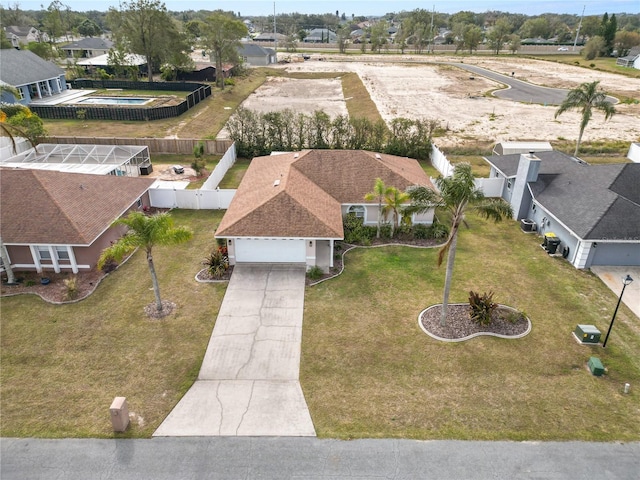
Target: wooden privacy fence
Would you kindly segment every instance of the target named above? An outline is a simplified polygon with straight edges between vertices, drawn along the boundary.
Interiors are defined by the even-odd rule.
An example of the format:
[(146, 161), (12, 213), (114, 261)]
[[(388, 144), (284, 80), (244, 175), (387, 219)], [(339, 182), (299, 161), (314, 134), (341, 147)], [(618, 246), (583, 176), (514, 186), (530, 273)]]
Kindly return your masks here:
[(210, 155), (224, 155), (234, 142), (231, 140), (210, 140), (188, 139), (145, 138), (124, 138), (102, 137), (46, 137), (46, 143), (69, 144), (113, 145), (125, 145), (148, 146), (150, 154), (173, 154), (192, 155), (194, 146), (202, 142), (205, 148), (205, 154)]

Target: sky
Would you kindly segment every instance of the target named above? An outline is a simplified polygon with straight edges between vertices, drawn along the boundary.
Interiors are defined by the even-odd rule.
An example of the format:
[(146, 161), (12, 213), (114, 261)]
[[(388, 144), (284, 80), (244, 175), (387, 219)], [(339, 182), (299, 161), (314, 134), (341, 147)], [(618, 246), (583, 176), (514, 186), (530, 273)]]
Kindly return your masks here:
[[(584, 6), (586, 15), (601, 15), (605, 13), (640, 13), (640, 0), (566, 0), (562, 1), (534, 0), (456, 0), (441, 1), (431, 0), (424, 1), (414, 0), (299, 0), (297, 1), (275, 1), (276, 15), (296, 12), (308, 14), (317, 13), (345, 13), (348, 17), (352, 14), (368, 16), (383, 15), (390, 12), (411, 11), (419, 8), (444, 13), (453, 13), (463, 10), (470, 10), (478, 13), (493, 10), (530, 15), (536, 15), (544, 13), (563, 13), (581, 15)], [(210, 0), (163, 0), (166, 6), (170, 11), (231, 9), (245, 17), (272, 15), (274, 11), (274, 0), (235, 0), (231, 2)], [(63, 4), (76, 11), (98, 10), (103, 11), (119, 5), (119, 0), (60, 0)], [(24, 10), (40, 10), (50, 4), (52, 0), (0, 0), (2, 7), (13, 6), (17, 3)]]

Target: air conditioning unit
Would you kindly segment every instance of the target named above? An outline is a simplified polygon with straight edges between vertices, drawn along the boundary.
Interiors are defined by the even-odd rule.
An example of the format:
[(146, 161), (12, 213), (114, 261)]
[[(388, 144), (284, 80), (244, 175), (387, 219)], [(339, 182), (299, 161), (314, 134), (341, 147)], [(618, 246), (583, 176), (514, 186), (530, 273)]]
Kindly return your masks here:
[(537, 227), (536, 222), (530, 219), (521, 219), (521, 230), (524, 232), (535, 232), (537, 229)]

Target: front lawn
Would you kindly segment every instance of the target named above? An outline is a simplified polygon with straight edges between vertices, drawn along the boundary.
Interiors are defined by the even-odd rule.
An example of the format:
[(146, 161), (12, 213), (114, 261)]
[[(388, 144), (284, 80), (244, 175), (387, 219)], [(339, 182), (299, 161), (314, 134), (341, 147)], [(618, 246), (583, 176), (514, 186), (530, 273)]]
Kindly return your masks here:
[(174, 247), (154, 247), (154, 259), (163, 299), (175, 302), (178, 310), (164, 321), (146, 318), (142, 308), (155, 300), (144, 251), (139, 251), (126, 263), (107, 277), (90, 297), (75, 304), (51, 305), (32, 295), (0, 299), (1, 312), (0, 392), (2, 399), (1, 436), (10, 437), (113, 437), (108, 408), (115, 396), (126, 396), (133, 417), (131, 428), (122, 437), (149, 437), (195, 380), (226, 288), (226, 284), (199, 284), (193, 279), (201, 267), (200, 263), (214, 245), (213, 232), (223, 212), (178, 210), (173, 212), (176, 225), (189, 225), (194, 231), (194, 237), (189, 243)]
[[(496, 225), (470, 217), (471, 230), (461, 231), (452, 288), (451, 302), (466, 302), (469, 290), (495, 292), (495, 300), (525, 311), (532, 321), (532, 333), (519, 341), (482, 337), (460, 343), (443, 343), (426, 336), (417, 325), (417, 317), (424, 308), (441, 302), (445, 266), (436, 268), (436, 250), (401, 247), (357, 249), (346, 254), (346, 271), (337, 278), (306, 290), (301, 371), (301, 382), (318, 436), (346, 438), (381, 437), (432, 439), (583, 440), (608, 441), (639, 440), (638, 418), (640, 393), (637, 388), (628, 395), (622, 394), (623, 384), (640, 385), (640, 330), (637, 319), (623, 304), (606, 349), (579, 345), (571, 335), (577, 324), (594, 324), (605, 334), (618, 297), (590, 272), (577, 271), (562, 259), (549, 257), (539, 246), (539, 237), (522, 233), (514, 221)], [(600, 357), (609, 371), (604, 377), (593, 377), (585, 366), (591, 354)]]

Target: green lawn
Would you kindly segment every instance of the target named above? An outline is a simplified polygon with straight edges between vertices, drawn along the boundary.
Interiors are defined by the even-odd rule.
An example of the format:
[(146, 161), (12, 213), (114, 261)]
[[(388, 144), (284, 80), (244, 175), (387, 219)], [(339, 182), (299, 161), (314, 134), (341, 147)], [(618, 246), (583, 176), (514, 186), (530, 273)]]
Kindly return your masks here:
[[(520, 341), (484, 337), (461, 343), (446, 343), (433, 340), (419, 329), (416, 318), (424, 308), (441, 302), (445, 268), (436, 268), (436, 251), (403, 247), (360, 249), (347, 253), (345, 273), (337, 278), (308, 289), (305, 304), (301, 373), (302, 384), (318, 436), (343, 438), (382, 437), (432, 439), (583, 440), (614, 441), (639, 440), (638, 419), (640, 393), (637, 389), (627, 396), (620, 393), (624, 383), (640, 383), (640, 335), (638, 321), (626, 307), (621, 307), (607, 349), (578, 345), (571, 334), (577, 324), (592, 324), (606, 332), (617, 297), (589, 272), (578, 271), (561, 259), (549, 257), (539, 246), (539, 238), (521, 233), (514, 221), (496, 225), (471, 217), (471, 229), (461, 233), (453, 281), (452, 302), (466, 302), (469, 290), (495, 292), (495, 300), (526, 311), (533, 324), (532, 332)], [(605, 377), (593, 377), (585, 367), (590, 355), (598, 355), (609, 370)]]
[(177, 247), (155, 247), (154, 256), (162, 297), (176, 303), (178, 311), (163, 321), (151, 320), (143, 313), (143, 307), (155, 300), (144, 252), (139, 251), (126, 263), (107, 277), (90, 297), (75, 304), (51, 306), (33, 295), (2, 298), (0, 372), (2, 405), (1, 436), (13, 437), (113, 437), (109, 415), (109, 406), (115, 396), (126, 396), (130, 410), (136, 417), (124, 437), (149, 437), (195, 380), (226, 288), (226, 284), (199, 284), (193, 278), (202, 267), (201, 262), (214, 245), (213, 230), (220, 220), (223, 212), (181, 210), (172, 212), (177, 225), (189, 225), (194, 231), (193, 241)]
[[(436, 250), (393, 247), (355, 250), (347, 254), (345, 272), (339, 277), (306, 290), (302, 352), (301, 381), (318, 436), (343, 438), (382, 437), (433, 439), (586, 440), (609, 441), (640, 440), (637, 421), (640, 402), (637, 388), (628, 395), (621, 394), (622, 384), (640, 385), (640, 328), (637, 320), (623, 304), (606, 350), (577, 344), (571, 334), (577, 324), (593, 324), (605, 332), (617, 298), (591, 273), (576, 270), (562, 259), (549, 257), (539, 246), (539, 237), (522, 233), (514, 221), (495, 225), (470, 216), (471, 230), (461, 232), (451, 300), (465, 303), (469, 290), (495, 292), (496, 300), (523, 310), (531, 317), (533, 331), (520, 341), (484, 337), (461, 343), (440, 343), (423, 334), (416, 322), (421, 309), (440, 302), (445, 272), (435, 266)], [(112, 437), (108, 408), (114, 396), (126, 396), (135, 419), (126, 437), (149, 437), (196, 378), (226, 286), (195, 283), (194, 276), (213, 242), (213, 229), (221, 218), (221, 211), (173, 211), (177, 225), (191, 225), (196, 235), (190, 243), (176, 248), (156, 248), (155, 257), (163, 298), (176, 302), (178, 312), (164, 321), (148, 320), (141, 309), (153, 299), (148, 271), (142, 251), (109, 276), (89, 298), (73, 305), (51, 306), (32, 296), (2, 298), (0, 393), (2, 397), (1, 435), (24, 437)], [(585, 369), (589, 356), (599, 355), (609, 372), (603, 377), (594, 377)]]

